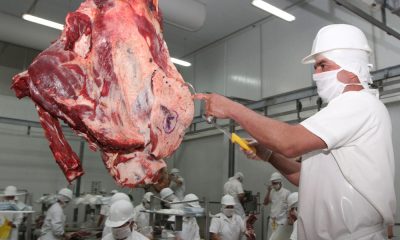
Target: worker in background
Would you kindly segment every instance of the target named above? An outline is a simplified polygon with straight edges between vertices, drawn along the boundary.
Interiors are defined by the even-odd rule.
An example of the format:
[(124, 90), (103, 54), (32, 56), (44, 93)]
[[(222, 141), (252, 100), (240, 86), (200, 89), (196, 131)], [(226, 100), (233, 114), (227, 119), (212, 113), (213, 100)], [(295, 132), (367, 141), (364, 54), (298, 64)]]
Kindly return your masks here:
[[(109, 204), (109, 209), (111, 208), (112, 204), (120, 200), (130, 201), (130, 199), (128, 195), (124, 193), (120, 192), (116, 192), (111, 198)], [(102, 237), (104, 237), (110, 233), (111, 232), (111, 228), (106, 226), (104, 226), (102, 234)], [(109, 216), (110, 212), (110, 210), (108, 210), (107, 214), (107, 218)]]
[(111, 205), (110, 209), (110, 213), (105, 223), (106, 227), (111, 228), (111, 232), (101, 239), (103, 240), (148, 240), (148, 238), (137, 232), (134, 228), (134, 208), (132, 204), (129, 200), (118, 200)]
[(287, 214), (288, 208), (287, 199), (290, 194), (290, 191), (284, 188), (282, 184), (282, 176), (279, 172), (274, 172), (270, 178), (270, 185), (268, 186), (268, 190), (266, 195), (264, 199), (264, 206), (271, 205), (270, 216), (270, 229), (272, 229), (272, 234), (270, 240), (280, 239), (284, 239), (282, 235), (288, 235), (291, 233), (291, 229), (286, 229), (287, 223)]
[(243, 173), (239, 172), (237, 172), (233, 177), (229, 178), (229, 179), (224, 185), (224, 194), (228, 194), (234, 197), (236, 203), (235, 206), (235, 213), (244, 219), (245, 218), (245, 214), (242, 203), (244, 202), (244, 198), (245, 196), (242, 184), (244, 179), (244, 177)]
[[(18, 240), (18, 231), (19, 227), (22, 222), (23, 218), (23, 214), (21, 213), (1, 213), (0, 215), (4, 217), (8, 222), (11, 228), (10, 236), (6, 239), (13, 240)], [(7, 186), (4, 191), (3, 195), (4, 197), (4, 201), (15, 204), (17, 204), (16, 198), (17, 194), (17, 188), (14, 186)]]
[(179, 200), (183, 200), (185, 193), (185, 184), (184, 179), (181, 175), (180, 177), (180, 173), (179, 169), (175, 168), (172, 168), (169, 175), (170, 183), (169, 188), (171, 188), (174, 192), (176, 196), (177, 196)]
[(298, 196), (298, 192), (294, 192), (290, 194), (288, 198), (288, 210), (289, 208), (288, 215), (288, 223), (293, 226), (293, 230), (291, 234), (289, 239), (292, 240), (297, 240), (297, 214)]
[(69, 188), (64, 188), (58, 191), (57, 200), (48, 210), (44, 222), (41, 229), (41, 235), (38, 240), (53, 240), (70, 239), (65, 233), (65, 227), (66, 217), (64, 213), (64, 209), (69, 203), (73, 198), (73, 193)]
[(246, 229), (245, 223), (241, 216), (237, 215), (235, 212), (234, 206), (236, 205), (236, 201), (231, 195), (227, 194), (222, 197), (221, 202), (222, 207), (221, 209), (221, 213), (219, 213), (212, 218), (211, 223), (209, 229), (211, 240), (240, 240), (245, 233)]
[(183, 209), (183, 204), (180, 203), (176, 204), (170, 204), (173, 203), (180, 202), (180, 200), (178, 198), (170, 188), (165, 188), (161, 190), (160, 195), (160, 196), (163, 201), (162, 200), (161, 205), (164, 207), (162, 208), (179, 209)]
[(152, 228), (150, 225), (150, 214), (146, 212), (143, 211), (152, 209), (151, 208), (151, 199), (154, 194), (151, 192), (146, 192), (143, 197), (141, 204), (135, 207), (134, 211), (135, 213), (134, 221), (137, 227), (137, 231), (142, 234), (149, 238), (152, 234)]
[[(184, 218), (183, 216), (182, 230), (176, 234), (176, 239), (179, 240), (200, 240), (199, 227), (196, 218), (193, 216), (185, 216)], [(192, 202), (184, 203), (185, 207), (197, 208), (201, 208), (200, 204), (199, 203), (199, 198), (194, 194), (188, 194), (184, 197), (183, 202), (190, 201)]]
[[(269, 162), (291, 182), (299, 185), (298, 239), (383, 239), (386, 234), (385, 226), (393, 224), (396, 210), (396, 200), (394, 186), (394, 160), (391, 119), (385, 106), (379, 99), (379, 91), (369, 88), (371, 81), (369, 56), (371, 51), (364, 33), (357, 27), (345, 24), (332, 24), (320, 29), (314, 41), (311, 54), (302, 60), (304, 64), (313, 63), (315, 69), (313, 77), (317, 87), (318, 94), (327, 106), (299, 124), (289, 124), (259, 114), (234, 101), (216, 94), (199, 94), (194, 98), (206, 100), (206, 115), (232, 119), (251, 135), (257, 142), (251, 143), (256, 149), (256, 154), (248, 151), (248, 157)], [(301, 163), (297, 160), (305, 154)], [(283, 72), (288, 67), (283, 65)]]
[[(100, 210), (100, 215), (97, 224), (98, 227), (102, 226), (105, 220), (108, 215), (110, 206), (110, 202), (105, 201), (105, 203), (103, 203)], [(109, 201), (110, 201), (113, 195), (119, 192), (115, 189), (110, 192), (109, 196), (105, 196), (107, 197), (103, 198)], [(104, 191), (105, 193), (105, 190), (101, 190)]]

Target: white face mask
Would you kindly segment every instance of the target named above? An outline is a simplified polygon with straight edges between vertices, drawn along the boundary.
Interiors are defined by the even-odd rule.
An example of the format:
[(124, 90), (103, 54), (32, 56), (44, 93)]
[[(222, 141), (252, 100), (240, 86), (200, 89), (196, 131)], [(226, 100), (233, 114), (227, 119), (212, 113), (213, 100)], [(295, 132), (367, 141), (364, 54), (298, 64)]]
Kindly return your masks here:
[(221, 211), (223, 211), (223, 214), (229, 218), (233, 216), (234, 210), (235, 209), (229, 209), (225, 208)]
[(341, 68), (339, 69), (325, 72), (313, 74), (313, 80), (316, 82), (318, 94), (322, 99), (324, 101), (328, 103), (333, 99), (342, 94), (346, 86), (351, 85), (359, 85), (363, 86), (359, 83), (345, 84), (339, 81), (337, 77), (338, 73), (344, 69)]
[(120, 228), (112, 228), (112, 233), (113, 237), (117, 240), (122, 240), (127, 238), (131, 236), (132, 233), (130, 228), (130, 224), (129, 224), (125, 226)]

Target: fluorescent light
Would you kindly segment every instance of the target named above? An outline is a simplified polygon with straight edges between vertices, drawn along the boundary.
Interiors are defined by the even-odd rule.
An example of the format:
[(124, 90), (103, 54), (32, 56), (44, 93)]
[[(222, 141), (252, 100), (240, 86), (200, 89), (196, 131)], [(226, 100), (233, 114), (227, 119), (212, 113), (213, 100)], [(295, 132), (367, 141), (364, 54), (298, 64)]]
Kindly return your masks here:
[(171, 57), (171, 61), (176, 64), (181, 65), (187, 67), (191, 66), (191, 62), (190, 64), (189, 62), (178, 59)]
[(281, 18), (289, 22), (295, 20), (295, 16), (292, 15), (262, 0), (254, 0), (252, 1), (252, 5), (253, 5), (276, 16)]
[(63, 30), (64, 28), (63, 24), (62, 24), (45, 19), (28, 14), (23, 14), (22, 18), (25, 20), (32, 22), (49, 27), (54, 28), (59, 30)]

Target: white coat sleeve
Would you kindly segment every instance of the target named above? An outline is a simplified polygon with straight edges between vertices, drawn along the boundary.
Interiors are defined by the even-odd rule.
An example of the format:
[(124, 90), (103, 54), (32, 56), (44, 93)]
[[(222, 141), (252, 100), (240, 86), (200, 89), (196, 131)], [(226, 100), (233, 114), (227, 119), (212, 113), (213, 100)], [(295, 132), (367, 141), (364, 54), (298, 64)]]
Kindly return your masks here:
[(220, 223), (220, 219), (218, 218), (214, 218), (216, 217), (212, 218), (209, 229), (209, 232), (217, 234), (220, 232), (220, 227), (221, 229)]
[(302, 122), (301, 125), (325, 142), (328, 150), (340, 147), (350, 143), (364, 134), (370, 129), (365, 126), (371, 126), (371, 121), (373, 121), (372, 112), (362, 95), (361, 96), (356, 93), (346, 93), (341, 96), (331, 101), (328, 106), (309, 118)]
[(53, 235), (57, 236), (61, 236), (65, 233), (64, 232), (65, 216), (64, 215), (62, 211), (63, 210), (57, 210), (53, 212), (52, 211), (51, 220), (51, 227)]

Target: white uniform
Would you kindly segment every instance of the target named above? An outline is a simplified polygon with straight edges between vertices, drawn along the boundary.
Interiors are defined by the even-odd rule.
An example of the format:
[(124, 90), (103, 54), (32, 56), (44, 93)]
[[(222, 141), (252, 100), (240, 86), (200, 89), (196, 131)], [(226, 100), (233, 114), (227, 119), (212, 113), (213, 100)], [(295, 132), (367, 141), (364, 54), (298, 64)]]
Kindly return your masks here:
[(136, 223), (138, 232), (141, 232), (142, 229), (146, 227), (149, 227), (149, 224), (150, 214), (142, 211), (146, 210), (142, 202), (141, 204), (135, 207), (135, 213), (134, 222)]
[(178, 180), (183, 183), (179, 186), (175, 181), (171, 181), (169, 188), (171, 188), (176, 196), (177, 196), (179, 200), (183, 200), (185, 193), (185, 182), (183, 177), (179, 176), (178, 175), (177, 180)]
[(236, 214), (235, 214), (230, 218), (226, 217), (223, 213), (219, 213), (213, 218), (212, 218), (209, 230), (210, 233), (214, 233), (219, 235), (221, 239), (222, 240), (240, 240), (242, 235), (243, 235), (246, 230), (244, 221), (241, 217)]
[[(131, 236), (124, 240), (149, 240), (148, 238), (139, 233), (135, 231), (133, 231)], [(110, 233), (108, 234), (104, 237), (102, 237), (102, 240), (115, 240), (115, 239), (112, 234), (113, 233)]]
[[(272, 188), (270, 195), (271, 206), (270, 215), (270, 229), (272, 229), (270, 239), (271, 240), (288, 239), (288, 238), (292, 232), (292, 226), (287, 225), (287, 214), (288, 208), (287, 199), (290, 194), (290, 191), (282, 187), (277, 191)], [(276, 227), (275, 229), (271, 228), (273, 227), (273, 221)]]
[(22, 222), (23, 218), (23, 214), (21, 213), (1, 213), (0, 215), (7, 219), (10, 222), (16, 226), (16, 227), (11, 229), (10, 235), (8, 239), (9, 240), (18, 240), (18, 230), (19, 226)]
[(326, 150), (313, 152), (311, 156), (302, 162), (299, 196), (298, 239), (314, 239), (384, 239), (384, 229), (383, 224), (390, 224), (394, 222), (396, 203), (394, 188), (394, 163), (391, 122), (386, 108), (375, 96), (365, 91), (357, 92), (353, 91), (344, 93), (331, 101), (327, 107), (302, 123), (304, 127), (322, 139), (328, 145)]
[(178, 239), (181, 240), (200, 240), (199, 227), (197, 223), (196, 218), (192, 217), (185, 217), (183, 218), (182, 231), (177, 233)]
[(290, 240), (295, 240), (299, 239), (297, 237), (297, 219), (293, 224), (293, 231), (290, 237)]
[(239, 194), (243, 194), (244, 192), (242, 184), (240, 181), (233, 177), (231, 177), (224, 185), (224, 194), (228, 194), (234, 197), (235, 201), (235, 213), (243, 218), (245, 217), (245, 213), (242, 205), (239, 200), (238, 196)]
[(41, 235), (39, 239), (40, 240), (60, 240), (64, 234), (64, 230), (66, 218), (64, 214), (63, 209), (60, 204), (56, 202), (48, 209), (41, 231)]

